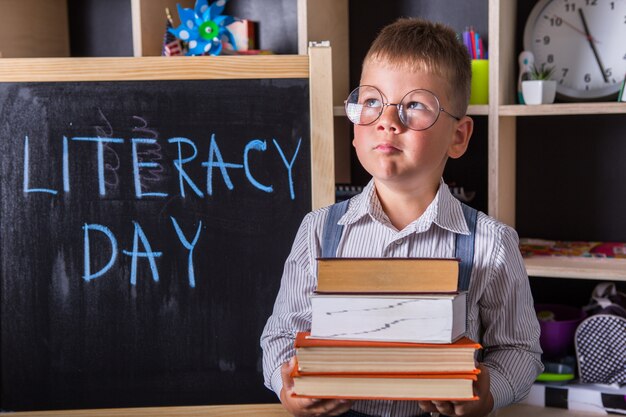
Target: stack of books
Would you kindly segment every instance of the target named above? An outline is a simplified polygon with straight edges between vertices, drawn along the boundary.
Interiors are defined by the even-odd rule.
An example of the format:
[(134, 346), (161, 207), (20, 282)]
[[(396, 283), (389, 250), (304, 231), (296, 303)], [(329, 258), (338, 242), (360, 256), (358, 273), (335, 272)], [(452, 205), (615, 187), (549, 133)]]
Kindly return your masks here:
[(298, 334), (295, 342), (297, 365), (293, 374), (295, 395), (318, 398), (381, 399), (408, 400), (429, 399), (466, 400), (476, 399), (473, 390), (473, 383), (479, 371), (475, 367), (475, 352), (481, 346), (465, 336), (467, 294), (457, 290), (459, 259), (419, 258), (318, 258), (318, 285), (316, 293), (312, 295), (312, 328), (310, 332)]

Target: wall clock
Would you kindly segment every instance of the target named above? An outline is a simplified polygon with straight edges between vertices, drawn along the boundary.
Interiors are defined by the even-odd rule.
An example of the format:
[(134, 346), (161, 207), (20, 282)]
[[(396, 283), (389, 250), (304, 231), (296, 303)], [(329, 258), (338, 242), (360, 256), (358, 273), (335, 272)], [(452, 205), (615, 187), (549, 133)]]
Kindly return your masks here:
[(524, 35), (524, 49), (533, 52), (537, 68), (543, 64), (556, 67), (551, 79), (557, 80), (557, 96), (562, 100), (577, 101), (607, 99), (616, 96), (626, 73), (626, 0), (540, 0), (533, 8), (525, 26)]

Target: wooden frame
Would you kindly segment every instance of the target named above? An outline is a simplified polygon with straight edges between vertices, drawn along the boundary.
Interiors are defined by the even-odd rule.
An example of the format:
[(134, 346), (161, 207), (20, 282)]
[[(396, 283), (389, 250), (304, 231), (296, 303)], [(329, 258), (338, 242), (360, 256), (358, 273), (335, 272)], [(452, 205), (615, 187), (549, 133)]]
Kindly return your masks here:
[(350, 163), (352, 124), (347, 120), (343, 107), (343, 103), (349, 92), (349, 32), (348, 28), (349, 10), (348, 0), (298, 0), (297, 5), (298, 29), (298, 54), (307, 54), (309, 42), (329, 41), (332, 48), (332, 61), (333, 99), (335, 116), (343, 116), (334, 119), (334, 136), (335, 180), (339, 183), (351, 183)]
[(242, 79), (270, 78), (309, 78), (310, 99), (312, 208), (316, 209), (334, 203), (334, 178), (332, 92), (331, 47), (326, 46), (311, 47), (309, 55), (285, 55), (194, 57), (57, 58), (7, 59), (0, 59), (0, 82), (109, 81), (140, 80)]
[(311, 160), (312, 197), (313, 209), (333, 204), (335, 200), (334, 130), (333, 107), (333, 98), (331, 54), (331, 48), (327, 46), (310, 46), (309, 50), (310, 62), (310, 80), (311, 144)]
[[(333, 126), (331, 53), (330, 47), (310, 47), (309, 55), (226, 56), (220, 57), (156, 57), (126, 58), (82, 58), (0, 59), (0, 82), (27, 82), (146, 80), (237, 79), (272, 78), (309, 78), (310, 99), (312, 208), (316, 209), (334, 202)], [(289, 415), (280, 404), (247, 404), (242, 405), (193, 406), (187, 407), (153, 407), (130, 409), (74, 410), (23, 412), (11, 413), (12, 416), (92, 416), (155, 416), (164, 415), (187, 416), (238, 416), (285, 417)]]

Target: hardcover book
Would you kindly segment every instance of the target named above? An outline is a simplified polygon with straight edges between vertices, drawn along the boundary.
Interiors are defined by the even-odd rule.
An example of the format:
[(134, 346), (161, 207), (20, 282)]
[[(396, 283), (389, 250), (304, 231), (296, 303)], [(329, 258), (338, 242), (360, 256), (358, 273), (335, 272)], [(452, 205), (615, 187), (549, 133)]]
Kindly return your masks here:
[(297, 334), (295, 342), (298, 370), (301, 374), (320, 373), (459, 373), (467, 372), (475, 373), (475, 353), (482, 346), (466, 337), (462, 338), (451, 344), (438, 344), (337, 340), (309, 338), (311, 332), (301, 332)]
[(453, 258), (319, 258), (317, 262), (318, 274), (317, 292), (344, 293), (419, 293), (442, 292), (456, 292), (458, 288), (459, 259)]
[(392, 295), (368, 294), (324, 294), (316, 293), (311, 295), (312, 309), (312, 322), (311, 337), (328, 339), (416, 342), (427, 343), (451, 343), (463, 336), (466, 330), (466, 291), (452, 294), (414, 294)]
[(432, 375), (420, 374), (376, 374), (362, 375), (352, 374), (330, 375), (319, 374), (315, 375), (303, 375), (296, 371), (292, 373), (294, 380), (294, 396), (317, 398), (375, 399), (404, 400), (472, 400), (477, 399), (473, 391), (473, 383), (477, 378), (475, 374), (436, 374)]

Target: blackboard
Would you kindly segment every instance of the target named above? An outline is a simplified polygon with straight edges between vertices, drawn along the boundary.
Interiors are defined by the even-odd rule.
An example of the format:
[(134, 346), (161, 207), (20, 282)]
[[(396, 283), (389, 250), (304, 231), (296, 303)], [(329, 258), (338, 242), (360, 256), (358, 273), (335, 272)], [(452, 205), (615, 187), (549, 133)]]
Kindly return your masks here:
[(306, 78), (0, 82), (0, 279), (1, 383), (0, 410), (25, 410), (276, 402), (276, 396), (263, 386), (259, 337), (272, 308), (284, 262), (301, 219), (312, 207), (310, 80)]

